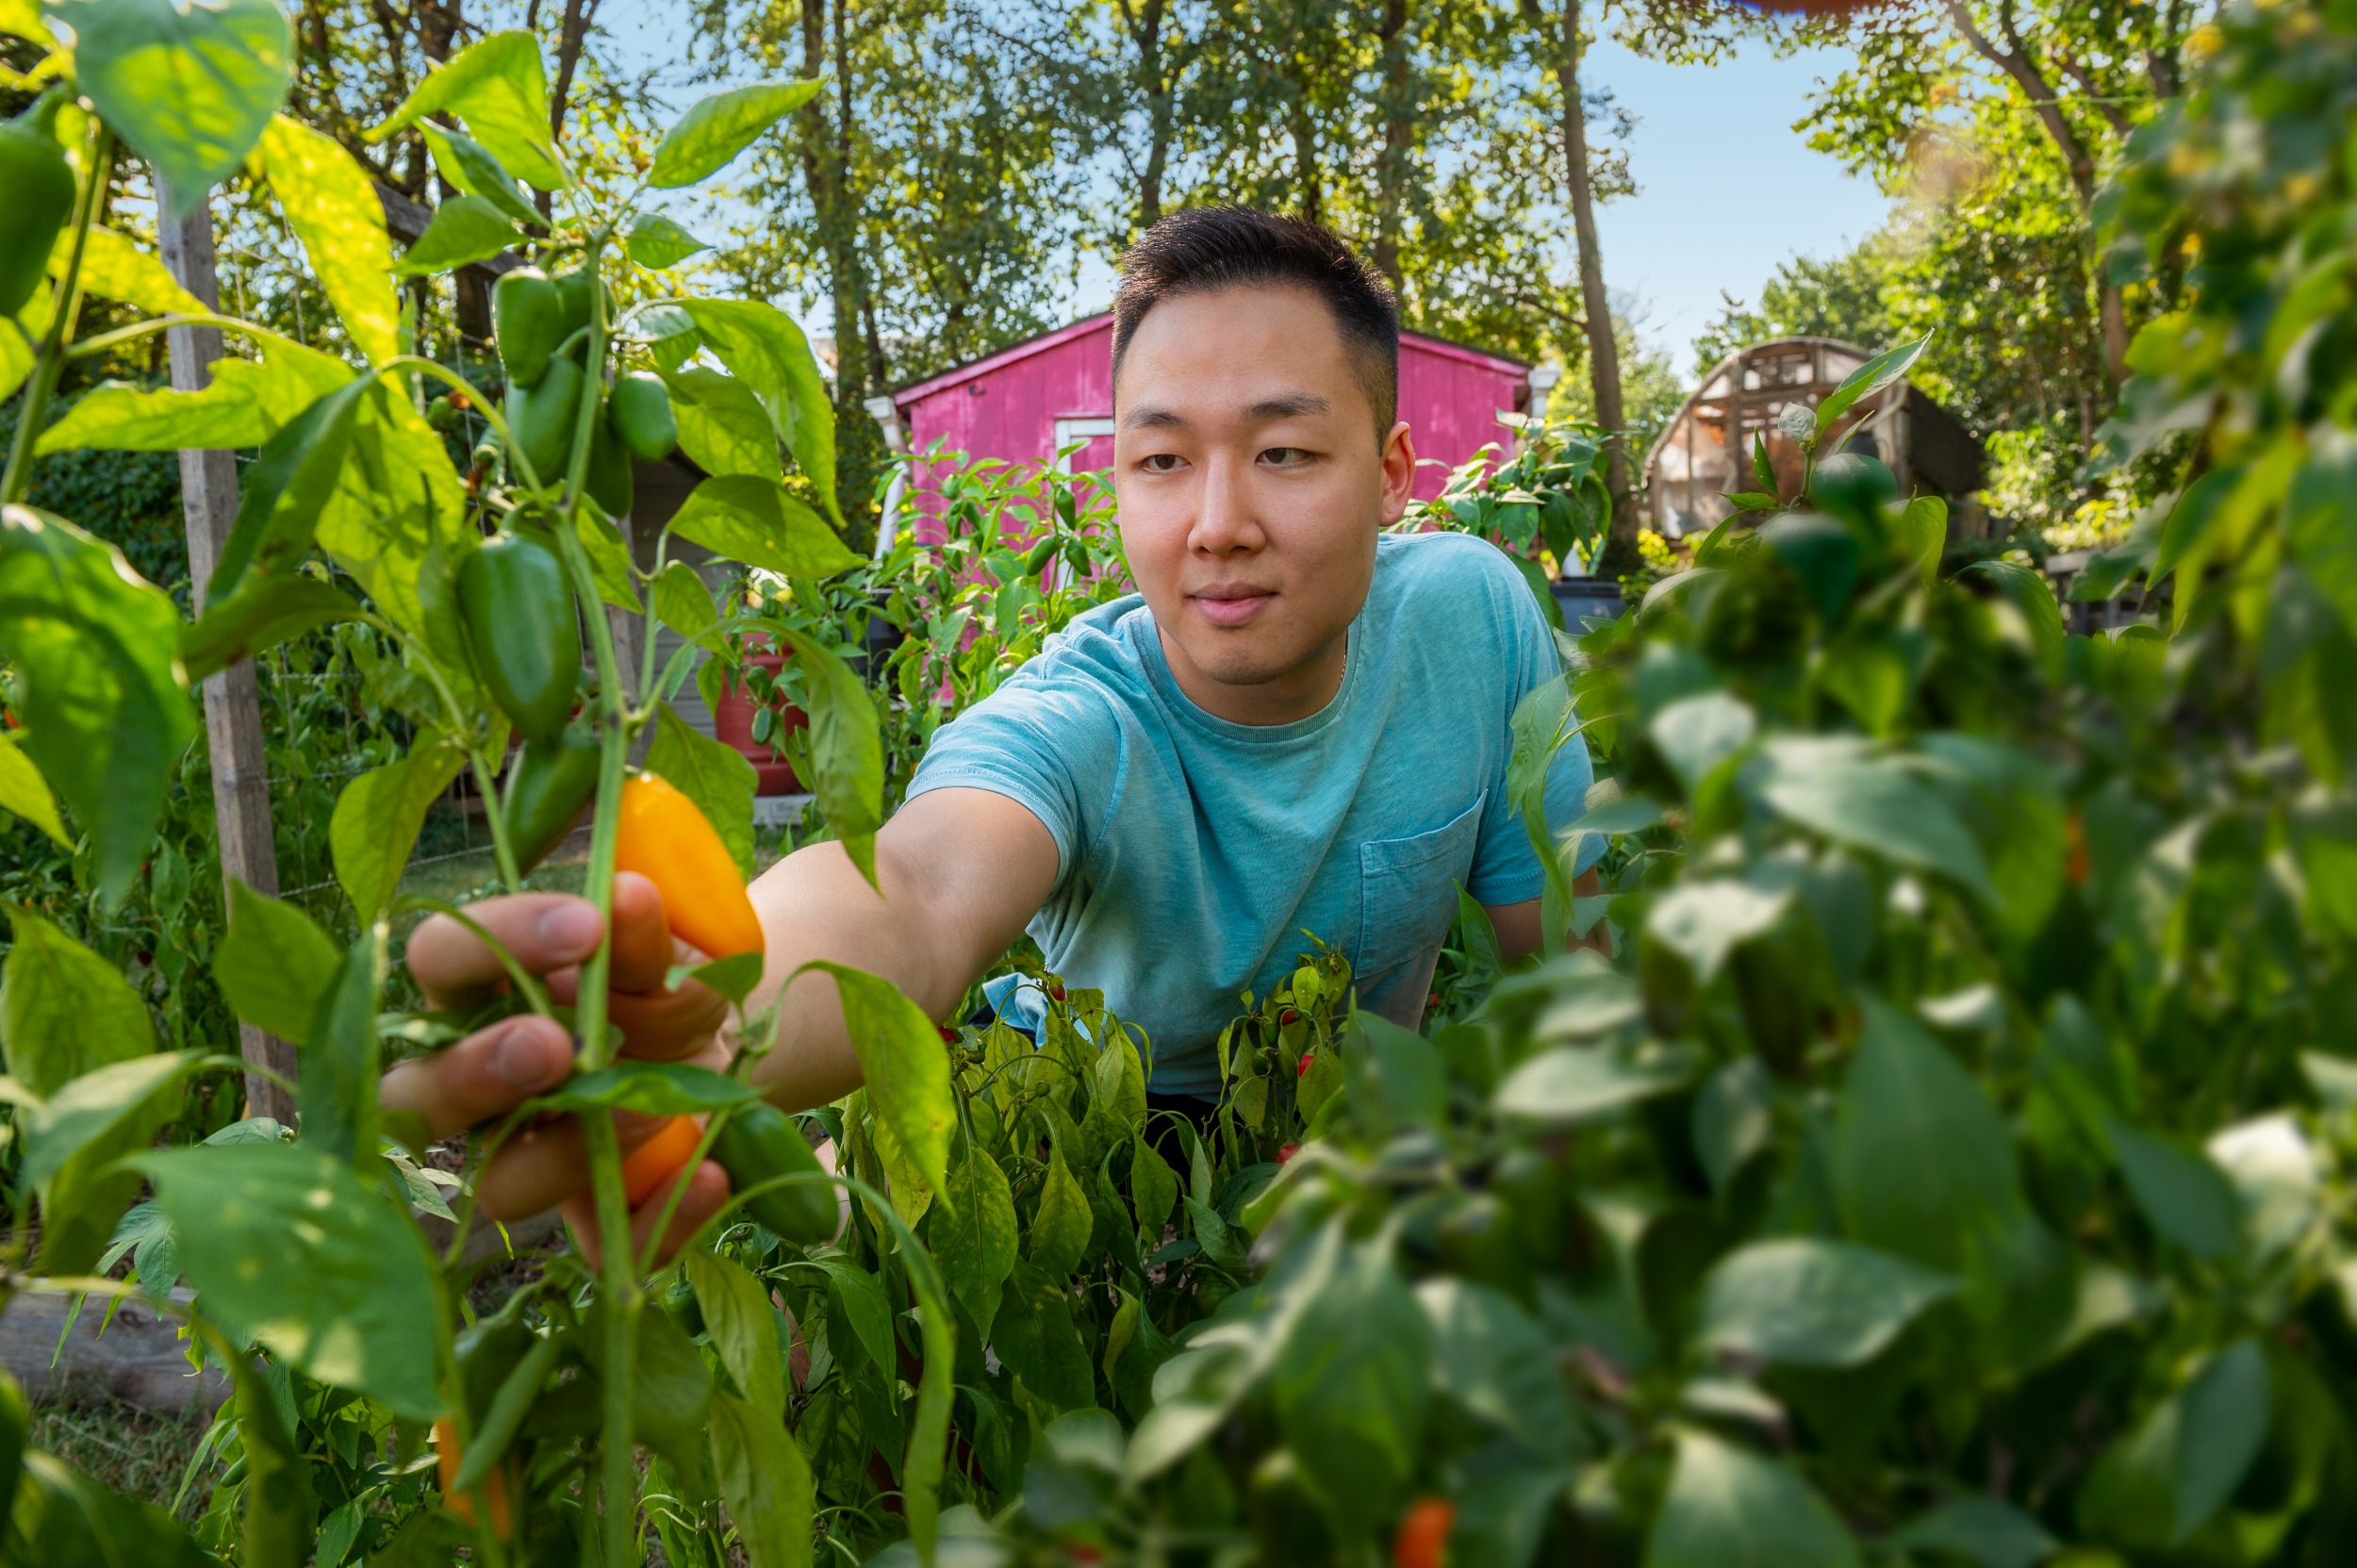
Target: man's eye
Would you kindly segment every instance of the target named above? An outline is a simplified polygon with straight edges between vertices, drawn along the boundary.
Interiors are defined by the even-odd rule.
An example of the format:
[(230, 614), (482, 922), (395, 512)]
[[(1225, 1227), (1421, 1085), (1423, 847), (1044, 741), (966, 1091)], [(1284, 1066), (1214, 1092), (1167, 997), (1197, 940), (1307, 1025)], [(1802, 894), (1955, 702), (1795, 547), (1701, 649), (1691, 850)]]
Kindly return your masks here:
[(1174, 471), (1181, 465), (1181, 459), (1175, 454), (1161, 453), (1150, 454), (1142, 459), (1140, 465), (1146, 472), (1166, 473)]
[(1261, 455), (1261, 461), (1277, 467), (1297, 466), (1308, 459), (1309, 454), (1305, 449), (1278, 447), (1264, 450)]

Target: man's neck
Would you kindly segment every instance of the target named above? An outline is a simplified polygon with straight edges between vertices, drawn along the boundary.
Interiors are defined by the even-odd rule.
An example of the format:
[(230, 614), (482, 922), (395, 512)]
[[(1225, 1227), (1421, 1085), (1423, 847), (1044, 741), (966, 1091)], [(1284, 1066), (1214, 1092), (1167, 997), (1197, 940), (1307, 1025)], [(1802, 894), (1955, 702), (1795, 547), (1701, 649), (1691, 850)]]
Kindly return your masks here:
[(1157, 627), (1157, 635), (1166, 664), (1182, 694), (1205, 713), (1228, 722), (1256, 727), (1278, 726), (1310, 718), (1323, 710), (1339, 692), (1347, 666), (1347, 629), (1297, 667), (1266, 682), (1245, 685), (1217, 681), (1193, 664), (1176, 641)]

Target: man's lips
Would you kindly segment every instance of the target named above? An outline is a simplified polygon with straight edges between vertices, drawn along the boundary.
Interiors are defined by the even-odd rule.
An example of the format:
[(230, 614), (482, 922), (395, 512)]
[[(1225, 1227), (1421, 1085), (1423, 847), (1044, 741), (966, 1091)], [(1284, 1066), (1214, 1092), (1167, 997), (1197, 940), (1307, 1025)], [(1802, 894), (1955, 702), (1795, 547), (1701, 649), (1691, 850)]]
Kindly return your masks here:
[(1215, 584), (1195, 591), (1189, 596), (1200, 614), (1213, 624), (1225, 627), (1240, 626), (1256, 617), (1277, 596), (1273, 590), (1247, 584)]

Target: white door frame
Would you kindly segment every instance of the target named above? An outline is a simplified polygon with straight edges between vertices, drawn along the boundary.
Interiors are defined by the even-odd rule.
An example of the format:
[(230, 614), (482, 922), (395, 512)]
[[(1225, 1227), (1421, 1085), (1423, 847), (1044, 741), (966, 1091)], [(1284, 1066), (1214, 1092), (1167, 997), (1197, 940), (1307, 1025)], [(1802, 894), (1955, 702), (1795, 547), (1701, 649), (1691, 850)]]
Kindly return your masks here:
[[(1051, 451), (1055, 453), (1054, 471), (1068, 477), (1072, 473), (1071, 461), (1073, 454), (1063, 450), (1075, 442), (1099, 437), (1113, 437), (1116, 433), (1116, 421), (1112, 415), (1059, 418), (1053, 421)], [(1070, 586), (1070, 567), (1060, 555), (1051, 569), (1051, 586), (1059, 588)]]

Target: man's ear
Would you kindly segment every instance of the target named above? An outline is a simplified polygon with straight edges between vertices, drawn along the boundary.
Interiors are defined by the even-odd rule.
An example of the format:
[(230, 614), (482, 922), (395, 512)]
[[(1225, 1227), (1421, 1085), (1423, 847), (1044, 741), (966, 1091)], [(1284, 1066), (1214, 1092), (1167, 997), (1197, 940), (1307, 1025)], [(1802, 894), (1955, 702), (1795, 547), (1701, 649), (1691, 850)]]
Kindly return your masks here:
[(1381, 525), (1387, 527), (1397, 522), (1409, 505), (1417, 463), (1409, 424), (1403, 421), (1395, 423), (1385, 437), (1380, 452), (1382, 477)]

